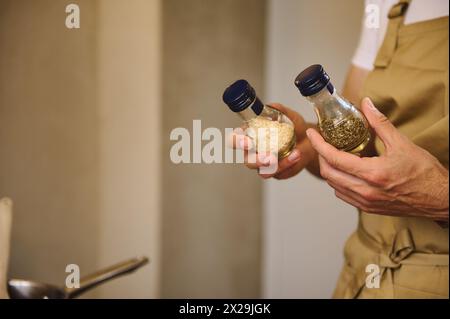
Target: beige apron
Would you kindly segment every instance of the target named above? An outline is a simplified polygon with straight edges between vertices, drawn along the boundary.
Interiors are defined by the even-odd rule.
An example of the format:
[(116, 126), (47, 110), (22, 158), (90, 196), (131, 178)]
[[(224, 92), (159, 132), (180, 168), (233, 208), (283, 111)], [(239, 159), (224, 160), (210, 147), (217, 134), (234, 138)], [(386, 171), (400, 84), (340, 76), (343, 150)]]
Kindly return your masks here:
[[(402, 0), (390, 10), (388, 27), (386, 35), (375, 62), (373, 70), (366, 81), (362, 95), (371, 97), (374, 103), (393, 123), (398, 129), (416, 144), (430, 152), (448, 169), (449, 154), (448, 83), (448, 17), (404, 25), (404, 15), (410, 1)], [(360, 212), (358, 229), (348, 240), (345, 247), (345, 263), (334, 294), (334, 298), (449, 298), (449, 285), (448, 252), (449, 244), (448, 229), (443, 228), (433, 221), (425, 218), (395, 217), (377, 215)], [(380, 272), (380, 288), (369, 288), (366, 284), (366, 267), (370, 264), (378, 265)], [(375, 144), (378, 154), (384, 153), (383, 145), (377, 137)]]

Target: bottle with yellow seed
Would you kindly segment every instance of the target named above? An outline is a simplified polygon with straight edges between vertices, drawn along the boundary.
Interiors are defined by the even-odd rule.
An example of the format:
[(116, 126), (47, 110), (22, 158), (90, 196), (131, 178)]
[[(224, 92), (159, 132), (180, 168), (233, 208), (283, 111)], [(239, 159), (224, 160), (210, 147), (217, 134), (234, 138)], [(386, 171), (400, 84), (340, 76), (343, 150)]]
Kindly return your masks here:
[(226, 89), (223, 95), (223, 100), (233, 112), (238, 113), (244, 121), (243, 129), (245, 129), (246, 134), (251, 138), (255, 145), (255, 149), (259, 152), (277, 154), (280, 160), (290, 154), (296, 143), (296, 138), (293, 124), (288, 117), (279, 111), (261, 102), (252, 86), (245, 80), (238, 80)]

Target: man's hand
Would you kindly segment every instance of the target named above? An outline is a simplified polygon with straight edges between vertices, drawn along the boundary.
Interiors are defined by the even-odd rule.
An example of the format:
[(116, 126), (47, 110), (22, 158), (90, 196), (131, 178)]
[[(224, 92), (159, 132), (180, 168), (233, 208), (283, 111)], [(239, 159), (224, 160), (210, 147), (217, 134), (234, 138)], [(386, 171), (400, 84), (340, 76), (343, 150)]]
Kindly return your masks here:
[(438, 221), (448, 221), (449, 201), (449, 174), (447, 169), (441, 165), (439, 161), (425, 150), (415, 145), (405, 136), (398, 131), (381, 112), (380, 113), (369, 99), (365, 98), (362, 103), (362, 110), (377, 135), (385, 145), (385, 152), (382, 156), (361, 158), (355, 155), (340, 151), (331, 145), (325, 142), (321, 135), (313, 129), (308, 129), (307, 134), (314, 148), (319, 154), (320, 173), (330, 186), (334, 188), (336, 196), (351, 205), (361, 209), (366, 212), (383, 215), (425, 217)]
[[(245, 163), (248, 168), (258, 170), (259, 175), (265, 179), (273, 177), (279, 179), (287, 179), (297, 174), (317, 158), (317, 154), (306, 137), (306, 129), (314, 125), (306, 123), (301, 115), (291, 109), (280, 104), (271, 104), (270, 106), (285, 114), (293, 123), (295, 127), (296, 141), (296, 146), (288, 156), (279, 161), (271, 154), (257, 154), (253, 151), (254, 146), (250, 138), (242, 134), (242, 129), (237, 129), (231, 138), (233, 147), (245, 150)], [(272, 174), (265, 174), (261, 168), (272, 165), (276, 162), (277, 170)]]

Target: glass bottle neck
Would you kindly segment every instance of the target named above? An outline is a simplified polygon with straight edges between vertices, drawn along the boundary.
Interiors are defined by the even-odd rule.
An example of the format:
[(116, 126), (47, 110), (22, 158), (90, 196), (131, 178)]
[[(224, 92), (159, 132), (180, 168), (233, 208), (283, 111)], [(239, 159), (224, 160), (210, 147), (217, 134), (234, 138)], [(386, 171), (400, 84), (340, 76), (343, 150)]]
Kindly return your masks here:
[(237, 113), (241, 116), (240, 117), (245, 121), (248, 121), (260, 115), (264, 112), (265, 107), (258, 97), (255, 97), (255, 98), (248, 107), (247, 107), (243, 110)]
[(319, 107), (327, 105), (329, 101), (338, 98), (340, 98), (336, 92), (335, 88), (331, 85), (324, 87), (322, 90), (315, 94), (307, 97), (308, 101), (315, 105), (313, 106)]
[(251, 107), (247, 107), (247, 108), (240, 112), (238, 112), (239, 116), (245, 121), (249, 121), (254, 118), (258, 116), (253, 110)]
[(324, 118), (339, 118), (347, 115), (351, 113), (358, 112), (352, 104), (340, 96), (336, 91), (332, 85), (330, 90), (330, 87), (326, 87), (317, 93), (306, 98), (314, 105), (314, 110), (318, 118), (319, 122)]
[(338, 94), (332, 84), (330, 87), (326, 87), (317, 93), (311, 96), (306, 97), (315, 107), (320, 109), (328, 106), (332, 104), (336, 105), (337, 104), (345, 108), (349, 108), (347, 107), (353, 108), (353, 105)]
[(280, 121), (282, 114), (281, 112), (267, 105), (262, 105), (262, 106), (258, 108), (259, 113), (257, 113), (251, 108), (250, 107), (240, 112), (239, 113), (240, 117), (246, 122), (257, 117), (263, 117), (267, 119), (269, 119), (273, 121)]

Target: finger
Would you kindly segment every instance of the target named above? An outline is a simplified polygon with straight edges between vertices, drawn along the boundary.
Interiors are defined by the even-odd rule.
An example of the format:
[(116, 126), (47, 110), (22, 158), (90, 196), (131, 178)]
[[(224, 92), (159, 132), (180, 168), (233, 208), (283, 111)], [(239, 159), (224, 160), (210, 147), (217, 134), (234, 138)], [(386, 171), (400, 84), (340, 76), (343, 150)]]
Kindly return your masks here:
[(301, 159), (301, 155), (302, 155), (299, 149), (298, 148), (294, 148), (290, 154), (286, 157), (279, 161), (278, 166), (278, 171), (282, 171), (293, 166), (295, 164)]
[(253, 151), (251, 151), (246, 153), (244, 156), (244, 164), (250, 169), (258, 169), (262, 167), (270, 165), (270, 159), (269, 155), (259, 154)]
[(367, 207), (374, 204), (368, 201), (367, 200), (357, 193), (342, 186), (334, 183), (328, 180), (328, 184), (337, 192), (341, 194), (346, 196), (349, 200), (350, 199), (356, 203), (358, 203), (362, 206)]
[(303, 117), (297, 112), (281, 104), (277, 103), (272, 103), (268, 105), (278, 110), (282, 113), (286, 115), (293, 123), (295, 128), (295, 131), (297, 138), (303, 138), (305, 134), (304, 129), (305, 131), (306, 124)]
[[(273, 176), (279, 180), (284, 179), (294, 176), (307, 166), (311, 161), (311, 154), (306, 153), (301, 150), (304, 150), (307, 143), (309, 146), (309, 139), (304, 139), (296, 143), (296, 148), (300, 153), (300, 157), (297, 159), (293, 158), (294, 155), (281, 160), (281, 165), (282, 169), (279, 169), (277, 173)], [(295, 163), (292, 165), (284, 165), (284, 161), (289, 161)]]
[(227, 147), (229, 147), (235, 149), (240, 149), (249, 150), (253, 148), (253, 143), (252, 139), (245, 135), (244, 130), (241, 128), (236, 128), (232, 133), (227, 136), (226, 143)]
[(282, 171), (276, 173), (273, 177), (279, 180), (282, 180), (290, 178), (296, 175), (301, 169), (299, 169), (296, 167), (300, 165), (298, 163)]
[(319, 158), (320, 172), (322, 177), (329, 182), (331, 182), (336, 185), (340, 185), (340, 187), (353, 191), (356, 191), (362, 187), (366, 187), (369, 186), (365, 181), (359, 178), (341, 171), (333, 167), (319, 154)]
[(371, 185), (367, 182), (351, 175), (339, 171), (330, 166), (324, 159), (319, 156), (319, 160), (321, 173), (327, 181), (327, 183), (335, 189), (349, 196), (370, 207), (381, 207), (386, 206), (386, 201), (385, 203), (386, 196), (376, 188)]
[(387, 150), (392, 148), (395, 139), (399, 134), (398, 130), (394, 126), (383, 113), (380, 112), (374, 105), (370, 98), (366, 97), (362, 101), (361, 109), (368, 121), (370, 126), (371, 126), (377, 135), (383, 142)]
[(356, 200), (347, 195), (342, 193), (338, 191), (335, 191), (335, 196), (348, 204), (354, 207), (362, 210), (365, 211), (367, 210), (365, 206), (360, 203)]
[(339, 170), (345, 172), (358, 177), (363, 177), (363, 173), (365, 168), (365, 160), (353, 154), (337, 150), (335, 147), (325, 141), (321, 135), (314, 129), (308, 129), (306, 133), (313, 147), (330, 165)]
[[(355, 202), (360, 204), (360, 208), (367, 211), (370, 210), (370, 212), (377, 212), (379, 213), (385, 211), (386, 207), (388, 207), (393, 210), (397, 209), (399, 205), (396, 205), (392, 202), (387, 202), (384, 200), (380, 200), (380, 194), (373, 188), (369, 186), (362, 188), (360, 192), (347, 188), (345, 186), (333, 183), (331, 180), (326, 182), (337, 192), (344, 195)], [(365, 194), (365, 198), (361, 193)], [(369, 195), (371, 197), (366, 197)]]
[(274, 158), (274, 155), (271, 155), (270, 160), (271, 158), (271, 162), (272, 166), (273, 164), (277, 165), (276, 170), (269, 170), (269, 166), (267, 170), (261, 168), (259, 173), (261, 177), (265, 178), (265, 179), (273, 177), (281, 172), (282, 172), (294, 166), (302, 158), (300, 150), (298, 148), (294, 148), (290, 154), (285, 158), (282, 159), (278, 161), (278, 159)]
[(294, 164), (290, 166), (278, 171), (273, 177), (280, 180), (286, 179), (294, 176), (307, 166), (307, 162), (304, 156), (301, 156), (299, 160)]
[(367, 205), (364, 204), (358, 200), (355, 199), (350, 196), (349, 196), (338, 191), (335, 191), (335, 196), (348, 204), (357, 208), (361, 210), (366, 213), (382, 215), (387, 216), (395, 216), (397, 215), (391, 212), (392, 211), (387, 211), (382, 207), (374, 207), (373, 204)]

